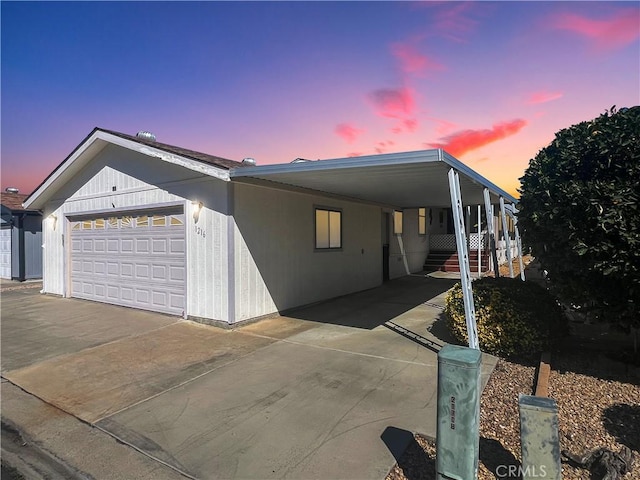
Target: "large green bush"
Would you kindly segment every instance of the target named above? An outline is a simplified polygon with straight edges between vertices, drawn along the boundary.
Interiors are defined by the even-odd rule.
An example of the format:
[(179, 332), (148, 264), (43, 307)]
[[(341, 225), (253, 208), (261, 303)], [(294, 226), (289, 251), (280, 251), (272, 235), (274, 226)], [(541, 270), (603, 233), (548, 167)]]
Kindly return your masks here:
[(531, 247), (533, 254), (547, 272), (553, 290), (567, 305), (572, 304), (592, 314), (592, 318), (619, 323), (625, 326), (640, 326), (640, 106), (607, 112), (592, 120), (583, 122), (557, 132), (554, 141), (536, 155), (521, 179), (521, 193), (518, 217), (524, 243)]
[[(501, 356), (510, 356), (534, 353), (548, 349), (567, 333), (567, 321), (555, 299), (544, 287), (532, 282), (524, 282), (519, 279), (486, 277), (472, 282), (479, 344), (482, 351)], [(463, 297), (461, 286), (458, 282), (447, 295), (445, 311), (451, 332), (461, 342), (468, 343)]]

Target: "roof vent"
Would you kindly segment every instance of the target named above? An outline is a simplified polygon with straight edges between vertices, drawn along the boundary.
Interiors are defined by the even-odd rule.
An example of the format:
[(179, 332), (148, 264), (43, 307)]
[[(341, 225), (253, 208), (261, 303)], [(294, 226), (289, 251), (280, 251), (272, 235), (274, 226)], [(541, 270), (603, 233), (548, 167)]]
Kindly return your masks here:
[(253, 158), (247, 157), (242, 160), (242, 164), (249, 166), (255, 166), (256, 164), (256, 160)]
[(5, 192), (9, 193), (13, 193), (15, 194), (19, 193), (19, 189), (14, 187), (7, 187), (5, 190)]
[(136, 135), (138, 138), (154, 142), (156, 141), (156, 136), (152, 133), (148, 131), (139, 131)]
[(312, 161), (307, 159), (302, 158), (296, 158), (290, 163), (304, 163)]

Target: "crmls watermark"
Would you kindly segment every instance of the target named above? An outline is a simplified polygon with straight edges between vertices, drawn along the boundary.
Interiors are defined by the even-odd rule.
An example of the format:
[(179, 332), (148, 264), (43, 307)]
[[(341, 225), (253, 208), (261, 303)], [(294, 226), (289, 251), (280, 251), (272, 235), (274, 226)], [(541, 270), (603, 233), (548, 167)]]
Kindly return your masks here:
[(519, 479), (525, 476), (528, 478), (539, 478), (543, 479), (547, 477), (546, 465), (534, 466), (528, 466), (524, 467), (520, 465), (498, 465), (496, 469), (496, 474), (497, 478), (515, 479)]

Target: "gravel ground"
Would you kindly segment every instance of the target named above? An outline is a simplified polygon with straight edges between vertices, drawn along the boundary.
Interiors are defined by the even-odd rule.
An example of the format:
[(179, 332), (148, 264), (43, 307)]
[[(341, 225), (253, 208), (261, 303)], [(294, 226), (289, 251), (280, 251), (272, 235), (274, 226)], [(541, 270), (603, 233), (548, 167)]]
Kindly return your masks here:
[[(624, 444), (634, 452), (634, 470), (625, 476), (623, 480), (640, 480), (640, 382), (635, 371), (630, 373), (615, 363), (603, 361), (601, 355), (583, 354), (552, 354), (549, 384), (549, 396), (557, 401), (559, 412), (559, 429), (561, 448), (580, 455), (599, 447), (607, 447), (617, 452)], [(509, 478), (496, 475), (505, 470), (497, 468), (501, 465), (519, 465), (520, 457), (518, 394), (532, 395), (537, 367), (530, 362), (515, 363), (500, 359), (481, 397), (480, 452), (479, 480)], [(435, 442), (417, 433), (415, 439), (387, 476), (387, 480), (435, 480)], [(591, 479), (589, 472), (562, 462), (563, 480)]]

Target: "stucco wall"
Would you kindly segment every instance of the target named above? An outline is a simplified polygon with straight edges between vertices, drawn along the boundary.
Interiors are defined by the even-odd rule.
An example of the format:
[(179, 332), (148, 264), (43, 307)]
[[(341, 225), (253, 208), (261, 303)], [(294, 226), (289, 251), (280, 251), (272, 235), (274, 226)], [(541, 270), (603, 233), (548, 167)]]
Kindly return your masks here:
[[(235, 288), (235, 317), (236, 321), (255, 317), (374, 287), (382, 283), (382, 269), (381, 208), (306, 194), (289, 192), (235, 183), (234, 203), (233, 207), (236, 227), (234, 234)], [(338, 251), (317, 251), (314, 247), (314, 206), (342, 209), (342, 249)]]
[[(64, 186), (47, 205), (44, 211), (43, 235), (44, 239), (44, 292), (68, 296), (68, 283), (66, 267), (68, 256), (67, 242), (63, 242), (63, 236), (69, 236), (68, 222), (66, 216), (83, 212), (107, 212), (125, 208), (148, 208), (154, 205), (173, 203), (184, 205), (185, 213), (187, 278), (186, 293), (186, 315), (226, 321), (228, 317), (228, 257), (227, 244), (228, 182), (215, 179), (115, 145), (110, 145), (100, 152), (73, 180)], [(195, 215), (194, 201), (204, 203), (199, 215)], [(51, 214), (58, 218), (54, 222)]]

